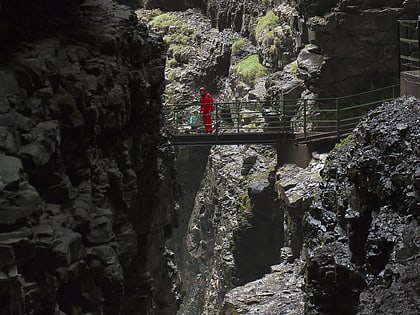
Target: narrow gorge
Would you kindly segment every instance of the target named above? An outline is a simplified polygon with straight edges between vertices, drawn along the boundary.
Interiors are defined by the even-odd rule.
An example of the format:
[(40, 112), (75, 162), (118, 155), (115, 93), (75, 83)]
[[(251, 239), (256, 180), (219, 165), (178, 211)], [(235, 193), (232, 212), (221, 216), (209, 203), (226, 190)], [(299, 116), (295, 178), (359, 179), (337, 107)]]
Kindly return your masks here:
[[(420, 303), (419, 249), (420, 245), (420, 95), (398, 95), (400, 79), (398, 21), (420, 19), (420, 0), (294, 0), (0, 0), (0, 315), (149, 315), (322, 314), (326, 315), (417, 314)], [(212, 94), (216, 105), (231, 101), (251, 102), (264, 99), (266, 127), (276, 126), (276, 118), (269, 104), (274, 100), (291, 106), (290, 100), (299, 100), (286, 122), (294, 133), (318, 132), (324, 127), (310, 122), (329, 119), (341, 100), (352, 94), (353, 110), (336, 118), (345, 121), (364, 116), (349, 136), (306, 142), (280, 141), (276, 144), (178, 145), (172, 141), (174, 133), (197, 134), (187, 121), (199, 108), (199, 88), (204, 85)], [(257, 130), (256, 117), (247, 107), (241, 113), (219, 107), (222, 120), (213, 122), (215, 129), (234, 125), (238, 133)], [(357, 104), (371, 102), (366, 93), (372, 91), (376, 99), (389, 99), (367, 113)], [(174, 119), (167, 113), (170, 103), (182, 109), (182, 118)], [(420, 61), (418, 41), (409, 58)], [(239, 114), (246, 128), (240, 131)], [(175, 128), (185, 119), (187, 127)], [(420, 31), (412, 28), (415, 37)]]

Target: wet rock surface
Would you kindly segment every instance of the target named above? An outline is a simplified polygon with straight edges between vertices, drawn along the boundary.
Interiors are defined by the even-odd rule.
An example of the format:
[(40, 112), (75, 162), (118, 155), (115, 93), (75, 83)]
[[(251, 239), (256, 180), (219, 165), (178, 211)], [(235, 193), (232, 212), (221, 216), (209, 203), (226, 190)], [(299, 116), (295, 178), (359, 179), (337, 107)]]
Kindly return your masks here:
[(173, 104), (196, 105), (199, 99), (199, 88), (204, 85), (212, 95), (217, 98), (218, 91), (224, 86), (224, 79), (228, 76), (233, 38), (234, 34), (231, 30), (219, 31), (211, 27), (211, 20), (195, 7), (184, 11), (158, 12), (165, 15), (167, 19), (172, 19), (172, 25), (160, 22), (154, 23), (153, 11), (140, 9), (136, 12), (140, 19), (148, 23), (149, 28), (164, 37), (167, 43), (167, 59), (165, 73), (167, 81), (164, 98), (166, 103)]
[(229, 151), (219, 147), (212, 147), (205, 174), (196, 197), (187, 232), (185, 243), (183, 278), (188, 285), (184, 287), (185, 295), (179, 314), (219, 314), (222, 310), (224, 296), (228, 290), (241, 283), (255, 279), (270, 271), (270, 265), (280, 262), (279, 250), (282, 245), (282, 235), (281, 230), (266, 229), (272, 225), (281, 226), (282, 215), (275, 203), (275, 194), (273, 184), (269, 179), (270, 169), (275, 164), (274, 152), (269, 147), (231, 146)]
[(368, 118), (357, 127), (355, 135), (340, 144), (327, 159), (320, 188), (319, 200), (314, 201), (312, 208), (304, 220), (305, 243), (307, 259), (306, 276), (306, 286), (309, 296), (306, 310), (308, 314), (370, 314), (376, 313), (397, 314), (417, 314), (419, 301), (418, 289), (419, 239), (419, 211), (420, 207), (418, 185), (419, 162), (420, 104), (416, 98), (400, 98), (369, 113)]
[(368, 86), (377, 88), (398, 83), (398, 50), (396, 38), (397, 34), (396, 24), (398, 19), (417, 19), (417, 14), (412, 9), (413, 5), (417, 7), (417, 12), (420, 7), (418, 2), (398, 0), (380, 1), (361, 1), (357, 0), (341, 1), (310, 1), (302, 0), (297, 2), (298, 10), (306, 22), (308, 33), (308, 42), (316, 45), (319, 49), (318, 55), (325, 60), (318, 73), (312, 74), (305, 71), (301, 71), (301, 78), (304, 78), (308, 88), (320, 97), (340, 96), (365, 91)]
[(0, 314), (114, 314), (155, 314), (161, 312), (175, 312), (177, 303), (167, 266), (173, 260), (165, 250), (165, 240), (170, 234), (174, 217), (173, 154), (161, 130), (163, 125), (160, 96), (164, 88), (164, 52), (162, 40), (146, 31), (131, 10), (108, 0), (98, 1), (38, 1), (35, 5), (20, 1), (2, 1), (0, 12), (0, 35), (4, 40), (1, 48), (0, 87)]
[(305, 296), (302, 290), (304, 282), (302, 273), (303, 267), (302, 261), (296, 262), (292, 264), (286, 263), (271, 266), (271, 273), (267, 274), (262, 278), (232, 290), (227, 293), (224, 301), (223, 314), (256, 314), (275, 315), (279, 314), (292, 315), (304, 314), (304, 306)]
[(324, 165), (326, 154), (313, 154), (317, 157), (312, 159), (309, 165), (305, 168), (292, 164), (287, 164), (278, 169), (276, 176), (276, 190), (280, 201), (280, 205), (284, 212), (285, 240), (284, 246), (289, 247), (291, 251), (289, 260), (301, 257), (301, 252), (304, 238), (302, 226), (302, 220), (304, 216), (308, 211), (313, 201), (317, 197), (319, 180), (321, 180), (320, 172)]

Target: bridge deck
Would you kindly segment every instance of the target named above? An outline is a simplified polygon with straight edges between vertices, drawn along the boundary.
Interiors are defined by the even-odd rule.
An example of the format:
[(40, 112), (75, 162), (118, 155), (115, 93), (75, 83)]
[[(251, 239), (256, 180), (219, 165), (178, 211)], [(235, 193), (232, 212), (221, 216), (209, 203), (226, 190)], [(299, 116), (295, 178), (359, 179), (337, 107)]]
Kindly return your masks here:
[(338, 140), (350, 134), (351, 130), (339, 133), (314, 133), (306, 136), (297, 134), (262, 133), (236, 133), (214, 134), (195, 134), (173, 135), (171, 138), (171, 144), (176, 145), (202, 146), (209, 145), (230, 145), (253, 144), (261, 144), (274, 145), (286, 141), (290, 143), (300, 144), (334, 140)]
[(281, 140), (291, 140), (295, 137), (292, 135), (287, 135), (276, 133), (225, 133), (223, 134), (195, 134), (175, 135), (171, 137), (171, 142), (175, 145), (222, 145), (245, 144), (277, 144)]
[(204, 125), (199, 123), (201, 116), (197, 114), (199, 106), (195, 104), (165, 104), (164, 109), (166, 124), (172, 135), (171, 142), (175, 145), (221, 145), (244, 144), (276, 144), (286, 141), (290, 143), (305, 143), (325, 140), (338, 139), (349, 134), (366, 114), (370, 110), (387, 101), (394, 99), (397, 95), (398, 85), (391, 86), (343, 97), (311, 100), (305, 99), (287, 100), (283, 99), (277, 100), (234, 101), (234, 102), (215, 103), (215, 110), (211, 115), (213, 119), (212, 125), (213, 133), (204, 133)]

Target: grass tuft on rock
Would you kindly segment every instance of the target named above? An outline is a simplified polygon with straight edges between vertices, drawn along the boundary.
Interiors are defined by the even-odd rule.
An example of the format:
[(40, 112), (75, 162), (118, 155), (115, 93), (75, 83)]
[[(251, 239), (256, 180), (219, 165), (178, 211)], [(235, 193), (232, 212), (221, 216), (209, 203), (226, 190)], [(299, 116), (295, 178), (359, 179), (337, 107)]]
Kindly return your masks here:
[(274, 14), (272, 10), (268, 10), (265, 16), (259, 17), (257, 20), (257, 22), (255, 30), (255, 36), (258, 42), (260, 42), (264, 41), (264, 38), (269, 37), (273, 37), (274, 33), (274, 29), (278, 26), (279, 22), (279, 17)]
[(248, 57), (237, 64), (236, 69), (236, 74), (248, 84), (255, 84), (257, 80), (266, 74), (267, 70), (259, 61), (259, 58), (257, 54), (255, 54)]
[(238, 39), (232, 44), (231, 51), (233, 55), (237, 55), (241, 50), (242, 48), (245, 44), (245, 40), (241, 39)]
[(166, 13), (155, 16), (151, 22), (152, 26), (165, 32), (165, 36), (164, 39), (167, 44), (193, 44), (198, 40), (199, 36), (199, 30), (195, 27), (183, 21), (174, 15)]

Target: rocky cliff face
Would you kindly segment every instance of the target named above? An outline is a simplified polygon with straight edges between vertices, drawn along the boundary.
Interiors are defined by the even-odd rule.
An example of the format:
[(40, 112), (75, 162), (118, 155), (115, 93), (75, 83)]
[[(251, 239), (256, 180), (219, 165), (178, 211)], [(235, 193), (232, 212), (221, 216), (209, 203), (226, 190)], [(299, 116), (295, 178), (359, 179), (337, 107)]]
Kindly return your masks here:
[[(398, 83), (398, 54), (397, 19), (416, 19), (420, 5), (417, 0), (362, 1), (358, 0), (340, 1), (336, 0), (320, 1), (307, 0), (291, 1), (266, 1), (208, 0), (190, 4), (202, 8), (211, 20), (212, 26), (220, 30), (230, 29), (249, 39), (257, 46), (260, 59), (272, 72), (283, 71), (283, 67), (295, 60), (298, 53), (302, 51), (297, 63), (297, 73), (305, 82), (306, 88), (319, 97), (341, 96)], [(266, 24), (263, 32), (257, 32), (258, 22), (269, 11), (275, 12), (276, 20), (273, 24)], [(168, 5), (176, 2), (161, 0), (153, 5), (172, 10), (177, 9)], [(317, 48), (310, 51), (302, 49), (308, 44), (313, 44)]]
[(148, 8), (149, 9), (154, 8), (158, 8), (167, 11), (180, 11), (195, 7), (202, 7), (203, 5), (203, 0), (139, 0), (141, 3), (142, 7)]
[[(411, 1), (394, 0), (386, 1), (308, 1), (302, 0), (297, 2), (298, 9), (304, 18), (308, 31), (308, 42), (316, 45), (318, 49), (309, 55), (313, 58), (318, 58), (316, 71), (311, 71), (311, 67), (307, 67), (304, 62), (300, 63), (299, 71), (309, 90), (321, 97), (339, 96), (390, 85), (398, 83), (398, 51), (397, 20), (403, 18), (416, 20), (420, 4), (417, 0)], [(309, 59), (307, 55), (304, 59)]]
[(318, 197), (304, 221), (305, 243), (307, 259), (306, 276), (306, 288), (309, 294), (306, 314), (372, 314), (376, 313), (395, 314), (417, 314), (419, 302), (418, 290), (419, 280), (419, 227), (420, 193), (419, 188), (420, 118), (419, 114), (420, 102), (414, 98), (403, 98), (384, 105), (370, 113), (365, 121), (357, 128), (354, 136), (350, 137), (335, 149), (326, 162)]
[[(262, 147), (232, 146), (228, 150), (218, 147), (212, 148), (201, 185), (196, 195), (185, 235), (180, 266), (182, 271), (185, 295), (179, 314), (218, 314), (222, 311), (224, 294), (235, 286), (258, 278), (270, 271), (270, 265), (279, 262), (279, 251), (283, 241), (281, 222), (283, 215), (278, 206), (272, 180), (267, 179), (274, 162), (272, 149)], [(188, 173), (179, 176), (188, 183)]]
[(34, 2), (1, 0), (0, 33), (2, 39), (0, 76), (0, 314), (153, 314), (164, 311), (175, 312), (176, 302), (168, 270), (171, 260), (165, 250), (165, 239), (171, 232), (174, 217), (173, 156), (161, 132), (162, 120), (160, 97), (164, 88), (164, 51), (161, 39), (148, 33), (130, 10), (111, 1), (42, 1)]

